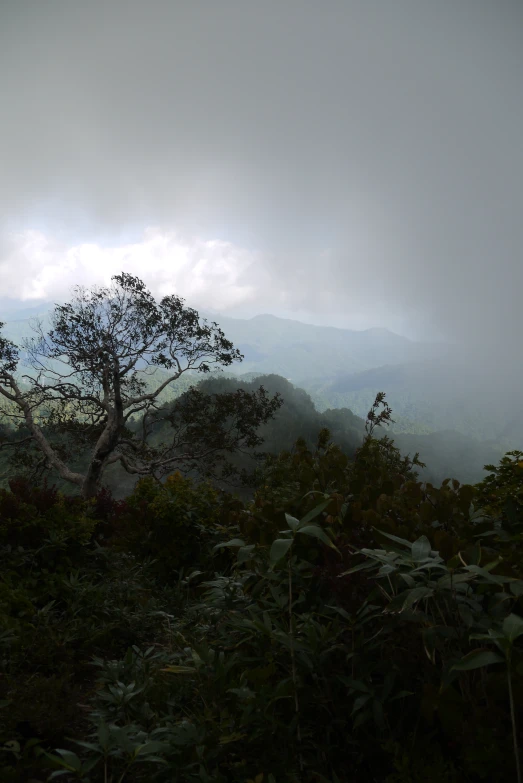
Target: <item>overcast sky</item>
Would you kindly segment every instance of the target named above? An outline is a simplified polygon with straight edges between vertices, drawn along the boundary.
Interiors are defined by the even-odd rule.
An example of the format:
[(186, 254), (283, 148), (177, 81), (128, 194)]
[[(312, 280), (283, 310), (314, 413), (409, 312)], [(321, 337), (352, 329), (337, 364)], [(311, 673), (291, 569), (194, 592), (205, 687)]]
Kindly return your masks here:
[(519, 0), (187, 0), (103, 0), (0, 0), (0, 301), (66, 299), (73, 283), (105, 283), (122, 269), (141, 276), (156, 294), (179, 293), (193, 307), (244, 317), (266, 312), (320, 324), (361, 328), (384, 326), (413, 338), (464, 340), (477, 347), (486, 343), (486, 355), (521, 363), (521, 312), (523, 297), (523, 3)]

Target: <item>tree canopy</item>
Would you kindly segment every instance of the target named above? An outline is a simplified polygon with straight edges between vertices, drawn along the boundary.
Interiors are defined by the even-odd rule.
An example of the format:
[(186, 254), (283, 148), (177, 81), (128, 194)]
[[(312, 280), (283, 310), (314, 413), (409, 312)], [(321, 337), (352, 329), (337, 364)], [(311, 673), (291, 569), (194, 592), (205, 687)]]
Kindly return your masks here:
[[(270, 419), (283, 402), (279, 393), (270, 399), (263, 387), (251, 393), (205, 395), (193, 388), (170, 410), (169, 421), (173, 433), (168, 442), (157, 443), (150, 436), (161, 412), (159, 394), (186, 372), (210, 373), (212, 365), (229, 365), (244, 358), (215, 322), (209, 323), (176, 295), (164, 296), (158, 304), (141, 280), (125, 272), (112, 278), (111, 288), (76, 286), (71, 303), (55, 306), (51, 329), (45, 334), (40, 321), (33, 322), (34, 337), (24, 341), (25, 359), (21, 359), (19, 347), (0, 335), (0, 393), (4, 401), (3, 411), (25, 435), (19, 440), (2, 443), (7, 447), (36, 446), (46, 467), (55, 469), (63, 479), (79, 487), (84, 498), (96, 495), (107, 467), (118, 461), (128, 473), (159, 478), (179, 467), (199, 465), (210, 475), (227, 452), (255, 447), (263, 441), (256, 433), (259, 426)], [(78, 448), (90, 447), (90, 460), (84, 473), (71, 469), (71, 458), (52, 443), (51, 433), (68, 434), (68, 443), (76, 443)], [(128, 425), (141, 417), (140, 433)], [(24, 363), (29, 370), (19, 378), (17, 371)]]

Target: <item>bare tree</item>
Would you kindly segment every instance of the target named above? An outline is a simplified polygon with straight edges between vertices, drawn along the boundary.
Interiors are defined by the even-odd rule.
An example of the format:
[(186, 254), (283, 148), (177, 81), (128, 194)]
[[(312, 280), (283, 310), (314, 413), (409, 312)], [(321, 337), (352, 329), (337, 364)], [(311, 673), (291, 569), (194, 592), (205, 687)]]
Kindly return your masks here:
[[(16, 374), (20, 360), (19, 348), (0, 334), (0, 392), (5, 402), (4, 411), (24, 432), (26, 437), (3, 444), (12, 447), (36, 446), (47, 468), (56, 470), (61, 478), (79, 487), (83, 497), (92, 497), (98, 492), (105, 469), (110, 465), (119, 462), (129, 474), (162, 476), (179, 466), (203, 466), (209, 475), (226, 453), (254, 447), (263, 441), (255, 434), (258, 427), (270, 419), (283, 402), (279, 394), (270, 399), (263, 387), (250, 394), (240, 390), (235, 394), (207, 395), (193, 388), (167, 411), (159, 403), (159, 395), (187, 371), (209, 373), (212, 365), (229, 365), (244, 358), (214, 321), (210, 325), (175, 295), (163, 297), (158, 305), (141, 280), (126, 273), (113, 277), (111, 288), (75, 288), (72, 303), (55, 306), (51, 329), (45, 334), (40, 321), (32, 325), (35, 336), (23, 343), (32, 372), (18, 380)], [(59, 433), (90, 451), (87, 469), (82, 474), (71, 469), (63, 449), (54, 446), (50, 434)], [(151, 433), (162, 417), (172, 427), (173, 435), (169, 442), (151, 443)], [(151, 389), (151, 379), (161, 369), (162, 379)], [(138, 416), (141, 422), (140, 432), (130, 425)]]

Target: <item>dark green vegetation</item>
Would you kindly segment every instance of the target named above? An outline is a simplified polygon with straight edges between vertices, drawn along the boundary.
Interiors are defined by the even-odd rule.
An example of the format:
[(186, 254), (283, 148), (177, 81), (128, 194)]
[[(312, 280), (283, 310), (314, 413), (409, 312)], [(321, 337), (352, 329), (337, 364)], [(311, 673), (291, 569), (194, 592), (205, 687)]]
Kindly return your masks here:
[(404, 459), (388, 438), (376, 439), (376, 427), (387, 423), (391, 413), (381, 394), (369, 414), (366, 438), (351, 460), (322, 429), (312, 450), (300, 437), (291, 449), (264, 462), (251, 501), (245, 502), (204, 482), (196, 483), (176, 472), (162, 484), (144, 477), (125, 500), (115, 501), (105, 489), (89, 501), (20, 479), (0, 492), (0, 735), (3, 781), (81, 780), (90, 782), (189, 781), (238, 782), (347, 781), (520, 781), (519, 748), (523, 715), (523, 572), (523, 453), (508, 454), (476, 487), (448, 480), (439, 487), (418, 481), (415, 460)]
[[(310, 447), (314, 446), (317, 432), (323, 427), (329, 428), (335, 441), (351, 456), (361, 443), (365, 433), (363, 418), (354, 414), (348, 407), (336, 408), (321, 407), (320, 413), (311, 395), (280, 376), (248, 373), (236, 377), (230, 373), (224, 373), (219, 376), (202, 380), (196, 375), (182, 377), (164, 392), (159, 401), (166, 407), (195, 384), (203, 391), (234, 392), (238, 387), (253, 393), (261, 384), (270, 395), (280, 393), (285, 404), (275, 412), (273, 418), (261, 425), (258, 431), (263, 440), (263, 452), (274, 454), (291, 447), (297, 437), (303, 436)], [(455, 477), (463, 483), (475, 483), (484, 477), (484, 464), (497, 463), (511, 446), (508, 442), (504, 448), (500, 442), (481, 442), (453, 430), (426, 433), (398, 432), (398, 424), (403, 420), (394, 412), (394, 423), (390, 428), (390, 435), (403, 457), (418, 452), (426, 467), (419, 470), (422, 480), (440, 484), (446, 477)], [(105, 481), (115, 497), (122, 498), (133, 489), (136, 479), (117, 466), (110, 466), (107, 471)], [(17, 475), (19, 465), (6, 450), (0, 450), (0, 486), (7, 487), (8, 475)], [(245, 454), (228, 458), (244, 470), (251, 470), (255, 464), (247, 449)], [(66, 492), (67, 486), (56, 472), (51, 471), (48, 480)], [(86, 467), (80, 456), (74, 467), (79, 470)], [(242, 485), (236, 482), (235, 489), (243, 494)], [(138, 421), (130, 426), (137, 431), (140, 425)], [(411, 421), (407, 430), (414, 428)], [(27, 461), (27, 453), (21, 459)], [(163, 430), (167, 436), (167, 426)]]
[[(394, 422), (383, 392), (377, 394), (365, 421), (346, 408), (317, 411), (309, 395), (278, 375), (236, 378), (209, 375), (207, 361), (227, 365), (241, 356), (216, 325), (205, 325), (174, 296), (155, 303), (138, 279), (121, 275), (115, 292), (81, 293), (74, 306), (59, 307), (50, 337), (26, 347), (36, 373), (25, 380), (17, 376), (17, 347), (0, 335), (0, 390), (7, 401), (0, 436), (5, 476), (0, 493), (0, 765), (2, 782), (65, 780), (87, 783), (346, 783), (363, 780), (384, 783), (448, 783), (521, 780), (520, 752), (523, 711), (523, 452), (512, 451), (484, 466), (489, 474), (479, 483), (419, 478), (426, 464), (403, 454), (397, 442), (440, 436), (441, 444), (462, 458), (470, 444), (464, 434), (381, 434)], [(182, 371), (177, 352), (189, 361)], [(208, 375), (201, 383), (195, 369)]]
[[(290, 380), (293, 386), (303, 389), (308, 393), (317, 411), (345, 409), (360, 417), (359, 426), (362, 433), (367, 411), (380, 390), (386, 388), (388, 401), (394, 411), (394, 423), (389, 430), (403, 456), (418, 451), (428, 467), (419, 472), (423, 480), (439, 483), (450, 475), (463, 482), (474, 483), (484, 478), (484, 464), (499, 461), (505, 452), (520, 446), (523, 435), (515, 392), (521, 385), (484, 368), (481, 363), (458, 354), (452, 346), (417, 343), (383, 329), (372, 329), (360, 332), (312, 325), (261, 314), (247, 321), (219, 316), (220, 325), (244, 357), (241, 365), (229, 367), (224, 375), (245, 381), (276, 374)], [(32, 333), (27, 311), (11, 314), (3, 332), (18, 345)], [(161, 401), (167, 402), (189, 383), (197, 383), (200, 378), (193, 374), (184, 376), (162, 392)], [(50, 325), (50, 313), (44, 310), (41, 314), (45, 324)], [(129, 490), (129, 481), (124, 478), (121, 485), (124, 492)], [(291, 387), (286, 387), (287, 399), (295, 394)], [(304, 431), (308, 412), (302, 410)], [(280, 448), (289, 448), (290, 442), (280, 443)]]
[[(132, 477), (150, 476), (158, 480), (180, 467), (215, 477), (244, 476), (224, 456), (257, 447), (262, 442), (256, 431), (283, 404), (278, 394), (269, 400), (263, 387), (250, 393), (240, 389), (230, 393), (207, 395), (193, 385), (176, 400), (168, 412), (161, 410), (162, 392), (194, 373), (209, 374), (212, 368), (230, 365), (243, 357), (215, 322), (209, 323), (176, 295), (164, 296), (158, 303), (139, 278), (125, 273), (113, 276), (111, 288), (76, 286), (72, 302), (56, 306), (47, 326), (41, 321), (32, 322), (33, 336), (23, 341), (22, 348), (0, 333), (0, 396), (5, 420), (14, 423), (15, 435), (1, 444), (24, 458), (35, 472), (55, 471), (65, 483), (78, 488), (82, 498), (96, 497), (108, 468), (118, 466)], [(169, 437), (157, 438), (158, 425), (169, 425)]]
[[(171, 428), (166, 418), (175, 407), (182, 402), (184, 393), (196, 385), (201, 392), (207, 395), (220, 394), (231, 394), (240, 389), (251, 395), (261, 386), (272, 396), (281, 395), (284, 404), (275, 411), (271, 419), (260, 425), (257, 431), (263, 442), (262, 455), (278, 455), (281, 451), (290, 449), (298, 437), (302, 437), (311, 449), (316, 444), (317, 434), (324, 426), (329, 428), (335, 441), (350, 457), (361, 444), (365, 431), (365, 422), (347, 409), (317, 412), (309, 396), (280, 376), (272, 375), (251, 379), (249, 374), (233, 377), (225, 377), (225, 372), (222, 377), (211, 377), (200, 381), (197, 376), (185, 376), (172, 385), (171, 399), (162, 403), (157, 411), (161, 419), (152, 434), (153, 442), (160, 442), (169, 439)], [(69, 492), (68, 483), (62, 480), (56, 470), (43, 470), (38, 452), (34, 447), (13, 454), (7, 446), (0, 453), (0, 486), (8, 487), (9, 478), (16, 476), (23, 470), (24, 475), (32, 481), (40, 481), (45, 474), (50, 485), (55, 484), (60, 491)], [(223, 480), (215, 479), (214, 484), (223, 489), (233, 489), (244, 499), (251, 499), (256, 479), (256, 474), (260, 459), (255, 456), (259, 451), (253, 448), (244, 448), (241, 453), (226, 453), (226, 463), (234, 466), (240, 475)], [(138, 478), (128, 474), (120, 465), (112, 465), (107, 469), (104, 482), (116, 499), (124, 498), (133, 490)], [(81, 451), (75, 451), (71, 464), (74, 470), (85, 471), (90, 455)], [(142, 421), (138, 418), (129, 424), (129, 429), (136, 433), (140, 432)], [(202, 471), (195, 468), (183, 472), (196, 479), (203, 479)], [(4, 440), (14, 439), (15, 435), (10, 427), (4, 426)], [(251, 481), (241, 481), (241, 472), (252, 475)], [(62, 441), (64, 449), (69, 448), (66, 436)], [(20, 438), (28, 434), (22, 429), (16, 437)], [(49, 432), (49, 441), (54, 442), (58, 439)]]

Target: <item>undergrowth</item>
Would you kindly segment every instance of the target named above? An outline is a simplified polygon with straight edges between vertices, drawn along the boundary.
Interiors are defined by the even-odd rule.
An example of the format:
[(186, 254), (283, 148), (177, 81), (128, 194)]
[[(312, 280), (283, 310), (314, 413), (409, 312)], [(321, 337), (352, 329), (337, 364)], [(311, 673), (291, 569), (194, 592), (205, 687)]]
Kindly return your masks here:
[(368, 420), (368, 435), (352, 462), (321, 431), (315, 451), (299, 440), (293, 449), (267, 461), (252, 503), (175, 474), (163, 485), (144, 479), (125, 501), (115, 502), (106, 490), (89, 502), (19, 479), (0, 492), (0, 764), (4, 782), (58, 780), (90, 783), (262, 783), (378, 781), (385, 783), (442, 783), (521, 780), (519, 752), (523, 705), (522, 608), (523, 454), (511, 452), (486, 480), (475, 487), (447, 479), (440, 487), (417, 482), (416, 459), (402, 459), (390, 440), (374, 438), (374, 426), (390, 419), (390, 411), (379, 395)]

